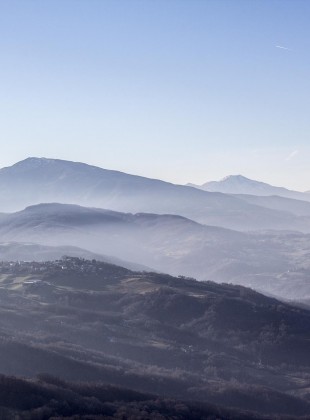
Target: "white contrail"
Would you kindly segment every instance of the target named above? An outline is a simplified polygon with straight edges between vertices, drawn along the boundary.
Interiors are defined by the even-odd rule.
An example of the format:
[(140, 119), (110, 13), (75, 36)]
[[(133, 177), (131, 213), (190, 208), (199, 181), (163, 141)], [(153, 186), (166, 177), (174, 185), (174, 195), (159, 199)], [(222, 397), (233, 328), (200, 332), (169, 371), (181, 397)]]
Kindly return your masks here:
[(284, 46), (279, 45), (275, 45), (275, 47), (281, 49), (290, 51), (290, 49)]
[(299, 150), (295, 150), (291, 153), (289, 153), (291, 154), (287, 156), (285, 160), (288, 161), (292, 160), (293, 158), (299, 154)]

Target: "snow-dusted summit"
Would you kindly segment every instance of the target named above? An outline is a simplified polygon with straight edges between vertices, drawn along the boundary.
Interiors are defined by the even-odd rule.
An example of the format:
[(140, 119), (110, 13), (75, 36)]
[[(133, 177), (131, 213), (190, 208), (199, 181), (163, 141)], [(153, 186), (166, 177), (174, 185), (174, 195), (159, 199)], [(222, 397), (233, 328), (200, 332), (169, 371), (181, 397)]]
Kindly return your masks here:
[(220, 192), (228, 194), (243, 194), (261, 196), (273, 196), (275, 195), (283, 197), (296, 199), (303, 200), (309, 200), (309, 195), (301, 192), (295, 191), (290, 190), (282, 187), (278, 187), (262, 182), (250, 179), (244, 176), (240, 175), (230, 175), (225, 177), (219, 181), (213, 181), (207, 182), (201, 185), (187, 184), (205, 191), (214, 192)]

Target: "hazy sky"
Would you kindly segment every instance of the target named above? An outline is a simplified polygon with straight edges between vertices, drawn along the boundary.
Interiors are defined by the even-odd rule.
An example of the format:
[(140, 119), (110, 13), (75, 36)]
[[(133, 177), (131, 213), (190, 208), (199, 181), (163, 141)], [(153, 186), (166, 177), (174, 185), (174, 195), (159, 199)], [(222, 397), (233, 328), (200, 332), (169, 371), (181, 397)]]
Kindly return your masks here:
[(201, 183), (227, 175), (240, 173), (249, 177), (301, 190), (310, 189), (310, 1), (306, 0), (226, 0), (97, 0), (0, 0), (0, 96), (0, 127), (1, 143), (0, 166), (7, 166), (29, 156), (42, 156), (81, 161), (107, 168), (183, 183), (190, 182)]

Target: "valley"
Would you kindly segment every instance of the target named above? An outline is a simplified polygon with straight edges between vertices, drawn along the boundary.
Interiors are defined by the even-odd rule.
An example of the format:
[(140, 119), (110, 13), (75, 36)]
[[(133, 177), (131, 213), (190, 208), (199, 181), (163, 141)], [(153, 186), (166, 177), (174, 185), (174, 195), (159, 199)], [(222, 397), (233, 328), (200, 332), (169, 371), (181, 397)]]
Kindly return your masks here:
[(2, 215), (0, 222), (0, 230), (1, 240), (11, 244), (28, 242), (33, 243), (33, 253), (23, 254), (16, 251), (5, 255), (6, 248), (0, 246), (0, 258), (7, 259), (9, 255), (15, 259), (25, 255), (27, 260), (41, 260), (45, 258), (37, 247), (49, 245), (58, 258), (74, 251), (82, 245), (84, 250), (80, 249), (76, 256), (99, 259), (134, 269), (147, 270), (151, 269), (173, 275), (184, 275), (199, 279), (240, 284), (283, 299), (294, 300), (310, 298), (310, 285), (309, 281), (310, 265), (310, 235), (292, 231), (267, 231), (239, 232), (218, 227), (202, 225), (180, 216), (139, 213), (136, 214), (54, 203), (31, 206), (20, 212)]
[[(5, 396), (9, 385), (32, 390), (42, 396), (27, 405), (1, 403), (3, 418), (17, 415), (29, 420), (36, 410), (39, 420), (56, 411), (74, 415), (82, 410), (90, 416), (99, 412), (116, 419), (121, 411), (152, 419), (155, 405), (159, 416), (189, 419), (189, 412), (204, 418), (217, 415), (224, 419), (243, 418), (306, 418), (310, 411), (309, 329), (310, 275), (310, 210), (308, 202), (286, 197), (210, 192), (102, 169), (79, 163), (47, 159), (30, 158), (0, 171), (0, 188), (3, 197), (0, 219), (0, 388)], [(87, 389), (96, 396), (100, 386), (105, 399), (98, 398), (87, 405)], [(59, 399), (63, 389), (71, 389), (65, 400)], [(57, 396), (57, 404), (51, 401), (49, 395)], [(181, 403), (184, 413), (177, 412)], [(125, 396), (125, 405), (119, 400)]]
[(1, 87), (0, 128), (0, 420), (310, 420), (310, 206), (309, 79), (310, 1), (302, 0), (0, 0)]

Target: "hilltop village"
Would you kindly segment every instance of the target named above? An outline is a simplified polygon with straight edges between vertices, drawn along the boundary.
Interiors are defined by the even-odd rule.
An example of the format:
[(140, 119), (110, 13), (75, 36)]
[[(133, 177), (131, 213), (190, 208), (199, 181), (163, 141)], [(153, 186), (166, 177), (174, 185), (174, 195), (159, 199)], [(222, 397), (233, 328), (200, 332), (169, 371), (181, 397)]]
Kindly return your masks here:
[(39, 262), (35, 261), (0, 261), (0, 274), (35, 274), (48, 272), (49, 273), (53, 273), (67, 271), (65, 272), (71, 271), (77, 273), (77, 272), (81, 273), (102, 274), (104, 269), (105, 275), (108, 267), (113, 268), (113, 273), (116, 270), (121, 270), (124, 274), (130, 270), (95, 260), (88, 260), (76, 257), (65, 256), (60, 259), (52, 261)]

